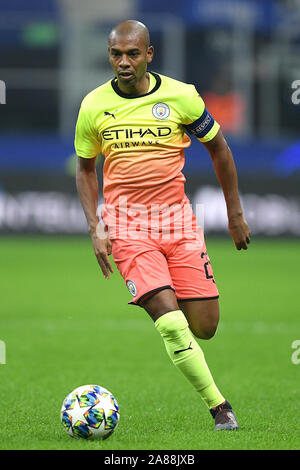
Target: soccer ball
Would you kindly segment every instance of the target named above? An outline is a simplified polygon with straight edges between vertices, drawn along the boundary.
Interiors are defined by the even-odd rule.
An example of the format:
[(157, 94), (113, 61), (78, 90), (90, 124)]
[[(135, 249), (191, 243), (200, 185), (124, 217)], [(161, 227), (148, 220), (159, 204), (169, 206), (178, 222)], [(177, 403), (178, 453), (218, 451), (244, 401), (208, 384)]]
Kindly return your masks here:
[(60, 415), (62, 425), (69, 436), (87, 439), (107, 439), (115, 430), (119, 422), (120, 416), (118, 403), (111, 393), (106, 389), (98, 385), (84, 385), (75, 389), (67, 396), (63, 402)]

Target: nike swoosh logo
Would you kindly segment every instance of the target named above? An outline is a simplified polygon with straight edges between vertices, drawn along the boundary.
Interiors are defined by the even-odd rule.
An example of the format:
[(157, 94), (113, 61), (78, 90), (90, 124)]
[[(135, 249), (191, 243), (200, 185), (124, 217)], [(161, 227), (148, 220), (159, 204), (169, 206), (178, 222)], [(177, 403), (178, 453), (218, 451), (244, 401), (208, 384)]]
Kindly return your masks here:
[(180, 354), (178, 353), (182, 352), (186, 351), (190, 349), (192, 350), (193, 348), (191, 346), (192, 342), (191, 341), (188, 348), (187, 348), (175, 351), (174, 350), (174, 354)]
[(115, 115), (111, 113), (107, 112), (104, 112), (104, 115), (111, 116), (115, 119), (116, 119)]

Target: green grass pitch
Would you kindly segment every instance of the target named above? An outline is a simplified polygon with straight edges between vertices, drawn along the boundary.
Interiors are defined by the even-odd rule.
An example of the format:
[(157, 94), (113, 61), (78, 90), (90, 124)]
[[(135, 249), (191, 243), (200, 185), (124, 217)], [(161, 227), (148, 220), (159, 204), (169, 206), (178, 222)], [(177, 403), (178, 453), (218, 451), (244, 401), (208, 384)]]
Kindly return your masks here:
[[(0, 449), (149, 449), (153, 450), (240, 449), (300, 449), (299, 400), (300, 365), (292, 362), (292, 342), (300, 338), (299, 307), (299, 284), (300, 244), (295, 240), (253, 240), (248, 251), (237, 252), (229, 239), (220, 240), (207, 237), (207, 246), (220, 292), (221, 320), (215, 338), (200, 342), (217, 385), (234, 407), (241, 429), (235, 432), (213, 432), (213, 419), (198, 395), (170, 362), (161, 339), (144, 310), (127, 304), (131, 297), (116, 269), (110, 280), (105, 280), (99, 269), (88, 237), (70, 238), (38, 237), (34, 238), (2, 237), (0, 241), (1, 292), (0, 338), (6, 344), (6, 364), (0, 364), (1, 399), (0, 416)], [(121, 417), (119, 427), (106, 442), (94, 442), (72, 439), (65, 433), (59, 419), (60, 407), (65, 396), (76, 387), (94, 382), (110, 390), (119, 401)]]

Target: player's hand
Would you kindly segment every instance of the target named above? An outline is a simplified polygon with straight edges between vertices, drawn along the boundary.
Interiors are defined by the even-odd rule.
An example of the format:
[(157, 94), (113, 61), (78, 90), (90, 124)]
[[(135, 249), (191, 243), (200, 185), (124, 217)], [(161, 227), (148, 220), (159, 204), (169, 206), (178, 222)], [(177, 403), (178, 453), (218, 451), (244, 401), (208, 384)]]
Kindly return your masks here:
[(110, 279), (110, 273), (113, 273), (113, 269), (110, 261), (109, 256), (112, 252), (112, 245), (110, 240), (105, 232), (101, 228), (99, 234), (99, 228), (95, 233), (91, 233), (91, 237), (94, 250), (96, 258), (104, 276), (106, 279)]
[(247, 250), (250, 243), (250, 230), (248, 225), (242, 214), (241, 215), (233, 216), (229, 218), (229, 222), (228, 227), (229, 227), (229, 231), (238, 251), (242, 249)]

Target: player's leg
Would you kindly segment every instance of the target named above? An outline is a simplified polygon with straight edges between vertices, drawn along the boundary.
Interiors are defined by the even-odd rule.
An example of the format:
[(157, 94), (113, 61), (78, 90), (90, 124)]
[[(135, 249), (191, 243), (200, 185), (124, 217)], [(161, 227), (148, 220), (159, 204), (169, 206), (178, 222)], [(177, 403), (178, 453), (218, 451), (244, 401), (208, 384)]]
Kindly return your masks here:
[[(166, 242), (164, 247), (167, 258), (169, 270), (177, 297), (177, 301), (185, 320), (189, 330), (196, 336), (203, 339), (209, 339), (214, 335), (219, 321), (219, 307), (218, 298), (219, 296), (210, 262), (206, 249), (204, 238), (201, 230), (196, 230), (194, 238), (182, 238), (176, 241), (170, 243)], [(211, 381), (204, 390), (211, 413), (215, 420), (215, 429), (237, 429), (238, 425), (233, 411), (230, 404), (223, 398), (221, 402), (221, 395), (211, 377)], [(219, 403), (213, 404), (213, 398), (219, 396)], [(202, 364), (206, 364), (202, 351)], [(211, 376), (207, 366), (208, 374)]]
[(183, 237), (173, 244), (170, 242), (167, 259), (169, 270), (176, 293), (179, 306), (184, 313), (188, 321), (191, 330), (196, 337), (203, 339), (209, 339), (215, 334), (219, 320), (219, 295), (209, 257), (207, 253), (204, 237), (199, 227), (192, 232), (193, 236)]
[[(132, 303), (144, 307), (155, 323), (155, 326), (163, 338), (167, 351), (172, 361), (182, 372), (200, 394), (210, 410), (224, 402), (224, 398), (215, 385), (207, 365), (202, 351), (192, 334), (187, 321), (183, 313), (179, 308), (165, 256), (155, 247), (155, 243), (148, 241), (144, 242), (142, 247), (135, 239), (132, 244), (121, 240), (113, 241), (113, 257), (127, 286), (133, 297)], [(147, 249), (152, 251), (141, 251)]]
[(165, 314), (170, 312), (179, 310), (179, 308), (176, 297), (173, 290), (169, 289), (163, 289), (156, 293), (151, 295), (145, 296), (143, 300), (140, 305), (145, 309), (150, 316), (154, 322), (160, 317)]
[(182, 372), (195, 388), (207, 405), (210, 410), (226, 401), (216, 386), (206, 363), (203, 352), (190, 330), (186, 317), (180, 309), (177, 302), (174, 292), (170, 289), (165, 289), (154, 294), (150, 297), (144, 300), (141, 304), (151, 317), (155, 323), (156, 328), (163, 338), (167, 352), (175, 366)]
[(190, 329), (195, 336), (201, 339), (209, 339), (213, 337), (217, 329), (218, 324), (219, 320), (219, 303), (218, 299), (204, 299), (202, 300), (178, 300), (178, 305), (185, 315), (189, 324)]
[(238, 425), (232, 408), (228, 401), (222, 396), (215, 383), (208, 367), (202, 350), (192, 334), (187, 320), (184, 314), (179, 308), (174, 292), (170, 289), (165, 289), (145, 298), (141, 304), (151, 317), (155, 323), (156, 328), (162, 337), (168, 354), (171, 360), (174, 364), (185, 376), (194, 387), (208, 407), (215, 421), (215, 429), (220, 430), (225, 429), (230, 430), (237, 429)]

